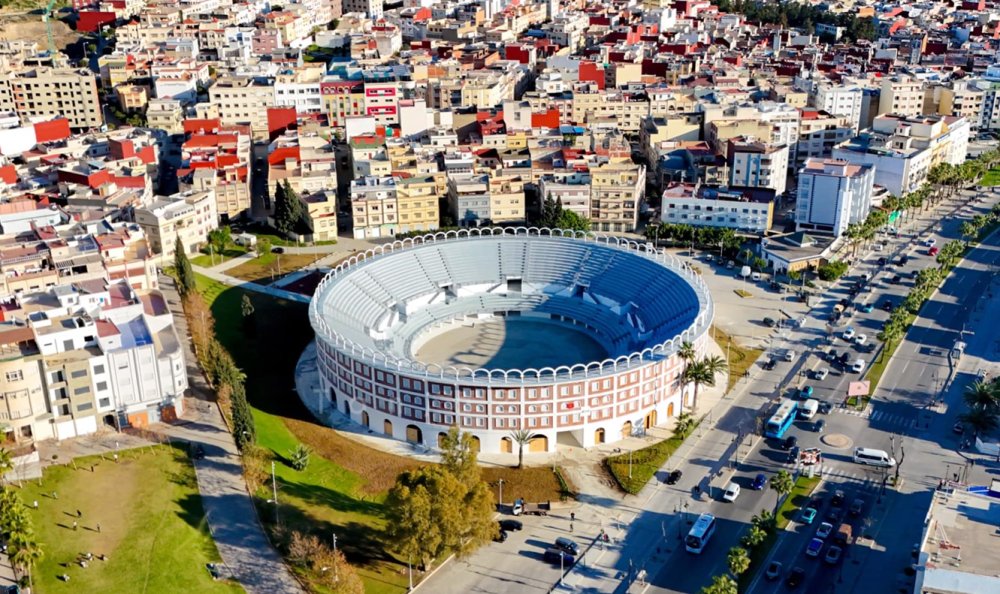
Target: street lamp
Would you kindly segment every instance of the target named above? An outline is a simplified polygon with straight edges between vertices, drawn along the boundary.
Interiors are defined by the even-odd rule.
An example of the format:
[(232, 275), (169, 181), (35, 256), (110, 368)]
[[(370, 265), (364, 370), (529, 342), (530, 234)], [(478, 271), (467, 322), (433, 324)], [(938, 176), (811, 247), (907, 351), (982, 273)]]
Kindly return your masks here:
[(502, 488), (504, 481), (503, 477), (498, 480), (498, 486), (499, 490), (498, 497), (498, 509), (502, 507)]

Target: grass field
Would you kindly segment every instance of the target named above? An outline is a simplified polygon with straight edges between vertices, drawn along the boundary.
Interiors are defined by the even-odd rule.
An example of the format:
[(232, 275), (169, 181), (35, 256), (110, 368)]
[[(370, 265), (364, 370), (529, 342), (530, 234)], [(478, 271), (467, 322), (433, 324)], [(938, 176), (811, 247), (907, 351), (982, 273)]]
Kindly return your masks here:
[(986, 186), (995, 186), (1000, 185), (1000, 168), (993, 168), (988, 171), (979, 182), (979, 185)]
[[(675, 434), (669, 438), (632, 452), (609, 457), (605, 459), (604, 464), (621, 489), (630, 494), (637, 494), (662, 466), (683, 442), (687, 436)], [(693, 425), (688, 435), (694, 431), (697, 425)]]
[(724, 353), (729, 353), (729, 374), (726, 390), (727, 394), (744, 374), (762, 354), (764, 350), (753, 348), (743, 347), (732, 337), (714, 325), (711, 332), (714, 338)]
[(208, 253), (203, 253), (190, 259), (191, 263), (197, 266), (208, 268), (221, 264), (236, 257), (238, 257), (247, 253), (247, 249), (241, 246), (231, 245), (221, 254), (217, 253), (213, 256)]
[[(315, 422), (292, 389), (296, 360), (314, 336), (307, 320), (307, 305), (248, 292), (255, 309), (255, 330), (245, 333), (240, 308), (243, 291), (198, 276), (198, 287), (212, 307), (218, 337), (246, 373), (248, 397), (254, 409), (259, 444), (275, 453), (281, 522), (289, 528), (324, 536), (337, 534), (339, 546), (363, 578), (368, 594), (399, 594), (407, 589), (406, 567), (385, 553), (380, 538), (384, 526), (382, 502), (400, 472), (418, 466), (416, 461), (369, 448)], [(529, 500), (558, 500), (562, 489), (550, 466), (524, 469), (484, 468), (484, 479), (493, 486), (502, 477), (505, 482), (505, 500), (513, 492)], [(290, 450), (302, 442), (314, 451), (308, 468), (300, 472), (283, 463)], [(265, 521), (271, 517), (267, 504), (261, 504)]]
[(321, 258), (323, 254), (283, 254), (265, 253), (250, 261), (234, 267), (225, 272), (229, 275), (244, 280), (261, 284), (268, 284), (288, 274), (305, 267)]
[[(33, 512), (34, 527), (45, 553), (33, 575), (36, 591), (42, 594), (93, 592), (130, 594), (138, 592), (188, 592), (211, 593), (241, 592), (240, 587), (212, 580), (206, 568), (206, 563), (219, 561), (219, 556), (209, 534), (191, 463), (182, 449), (168, 446), (122, 451), (119, 464), (98, 456), (76, 460), (76, 466), (55, 466), (45, 470), (42, 480), (25, 483), (21, 496), (27, 506), (38, 500), (40, 509)], [(86, 569), (76, 563), (79, 555), (88, 551), (95, 556)], [(71, 576), (68, 583), (57, 577), (64, 574)], [(80, 525), (76, 531), (71, 528), (75, 520)], [(102, 554), (108, 557), (105, 562), (96, 558)], [(82, 511), (82, 517), (77, 519), (76, 510)], [(50, 497), (55, 491), (58, 499)]]
[(820, 477), (807, 477), (803, 475), (798, 477), (792, 491), (782, 504), (778, 511), (776, 519), (777, 525), (779, 530), (784, 530), (788, 523), (797, 517), (800, 507), (807, 502), (810, 496), (820, 482)]

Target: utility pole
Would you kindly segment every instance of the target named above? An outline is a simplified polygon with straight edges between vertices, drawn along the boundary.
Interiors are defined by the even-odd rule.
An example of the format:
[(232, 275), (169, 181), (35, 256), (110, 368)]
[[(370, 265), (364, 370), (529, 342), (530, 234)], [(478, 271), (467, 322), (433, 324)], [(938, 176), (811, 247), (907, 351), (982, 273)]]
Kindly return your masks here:
[(504, 482), (504, 478), (500, 478), (498, 482), (499, 491), (498, 496), (498, 508), (502, 507), (503, 503), (502, 496), (502, 487)]
[[(337, 554), (337, 537), (335, 533), (332, 533), (332, 540), (334, 559), (334, 580), (335, 582), (339, 581), (338, 571), (337, 567), (338, 563)], [(411, 577), (410, 589), (412, 589), (412, 572)]]

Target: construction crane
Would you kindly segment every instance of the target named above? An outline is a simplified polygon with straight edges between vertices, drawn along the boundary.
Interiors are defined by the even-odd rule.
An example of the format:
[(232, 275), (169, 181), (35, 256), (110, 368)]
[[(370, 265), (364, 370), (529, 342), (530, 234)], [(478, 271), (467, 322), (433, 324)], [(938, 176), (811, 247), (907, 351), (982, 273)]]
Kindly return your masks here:
[(49, 0), (48, 4), (43, 13), (42, 18), (43, 21), (46, 25), (47, 38), (50, 55), (54, 58), (57, 53), (53, 36), (51, 18), (57, 0)]

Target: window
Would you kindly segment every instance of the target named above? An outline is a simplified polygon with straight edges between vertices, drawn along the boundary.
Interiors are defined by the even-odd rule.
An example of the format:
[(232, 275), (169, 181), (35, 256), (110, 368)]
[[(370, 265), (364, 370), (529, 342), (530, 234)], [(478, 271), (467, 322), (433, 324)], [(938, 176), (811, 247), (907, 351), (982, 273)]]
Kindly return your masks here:
[(86, 402), (81, 404), (77, 406), (77, 411), (79, 412), (91, 410), (93, 407), (93, 403), (89, 402)]
[(23, 379), (23, 375), (21, 370), (16, 370), (6, 373), (6, 378), (8, 382), (19, 381)]
[(88, 386), (82, 386), (75, 389), (74, 390), (74, 395), (80, 395), (90, 393), (90, 387)]
[(104, 391), (108, 389), (107, 382), (97, 382), (96, 389), (99, 391)]
[(103, 407), (107, 407), (110, 406), (110, 399), (108, 398), (103, 398), (99, 400), (99, 406), (103, 408)]
[(83, 369), (82, 370), (78, 370), (71, 372), (71, 377), (73, 378), (77, 378), (86, 377), (88, 374), (87, 370)]

